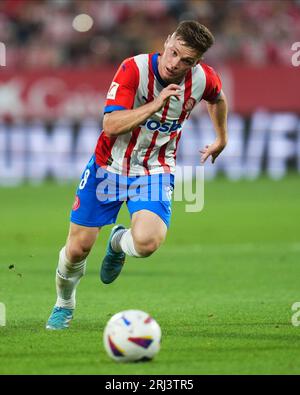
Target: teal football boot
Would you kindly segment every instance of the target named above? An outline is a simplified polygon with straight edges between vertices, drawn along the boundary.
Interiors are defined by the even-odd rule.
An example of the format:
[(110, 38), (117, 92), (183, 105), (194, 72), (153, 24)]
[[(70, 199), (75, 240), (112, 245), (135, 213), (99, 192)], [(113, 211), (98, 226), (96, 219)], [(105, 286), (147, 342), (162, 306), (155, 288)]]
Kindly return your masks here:
[(73, 317), (73, 309), (65, 308), (54, 306), (54, 307), (46, 325), (46, 329), (55, 330), (67, 329), (69, 326), (69, 324)]
[(118, 253), (113, 250), (111, 246), (111, 242), (112, 238), (116, 232), (122, 229), (127, 229), (122, 225), (115, 225), (112, 230), (108, 242), (105, 256), (102, 262), (100, 273), (100, 278), (103, 283), (108, 284), (114, 281), (119, 275), (123, 267), (125, 259), (126, 254), (123, 252), (118, 252)]

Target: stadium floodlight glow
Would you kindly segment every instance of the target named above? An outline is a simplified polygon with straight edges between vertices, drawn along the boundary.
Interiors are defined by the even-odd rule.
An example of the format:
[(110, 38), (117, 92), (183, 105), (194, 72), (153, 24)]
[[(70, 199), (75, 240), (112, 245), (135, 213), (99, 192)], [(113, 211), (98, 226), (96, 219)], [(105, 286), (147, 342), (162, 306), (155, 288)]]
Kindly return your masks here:
[(86, 32), (91, 29), (93, 25), (93, 21), (92, 17), (87, 14), (78, 14), (73, 20), (72, 25), (74, 29), (80, 32)]

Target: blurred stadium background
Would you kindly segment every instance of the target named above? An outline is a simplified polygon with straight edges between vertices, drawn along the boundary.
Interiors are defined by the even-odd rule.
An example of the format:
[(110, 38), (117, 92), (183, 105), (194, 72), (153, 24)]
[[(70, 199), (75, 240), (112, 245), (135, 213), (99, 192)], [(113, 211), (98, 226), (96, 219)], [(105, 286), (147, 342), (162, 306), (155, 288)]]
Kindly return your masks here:
[[(0, 66), (0, 301), (7, 305), (7, 328), (0, 333), (0, 373), (194, 373), (300, 373), (299, 336), (290, 322), (292, 304), (299, 300), (300, 132), (300, 66), (292, 65), (292, 57), (300, 58), (292, 48), (293, 43), (300, 42), (300, 0), (115, 0), (0, 0), (0, 42), (6, 46), (6, 66)], [(80, 286), (76, 319), (69, 335), (48, 336), (43, 329), (54, 300), (54, 276), (58, 252), (64, 241), (68, 227), (68, 216), (78, 179), (95, 146), (102, 122), (102, 110), (107, 90), (118, 65), (125, 58), (139, 53), (162, 50), (165, 37), (176, 28), (178, 21), (196, 19), (209, 27), (217, 40), (203, 60), (220, 72), (230, 107), (229, 124), (229, 144), (214, 165), (205, 163), (205, 210), (197, 214), (187, 214), (181, 202), (176, 202), (167, 244), (150, 258), (137, 265), (130, 261), (117, 284), (108, 289), (99, 285), (98, 268), (109, 230), (105, 228), (96, 248), (89, 258), (88, 274)], [(117, 368), (106, 359), (100, 346), (99, 325), (101, 330), (110, 315), (125, 308), (138, 308), (152, 312), (166, 333), (158, 364)], [(212, 127), (204, 105), (200, 105), (186, 124), (177, 157), (178, 165), (199, 165), (198, 150), (213, 139)], [(129, 224), (128, 215), (122, 210), (120, 221)]]

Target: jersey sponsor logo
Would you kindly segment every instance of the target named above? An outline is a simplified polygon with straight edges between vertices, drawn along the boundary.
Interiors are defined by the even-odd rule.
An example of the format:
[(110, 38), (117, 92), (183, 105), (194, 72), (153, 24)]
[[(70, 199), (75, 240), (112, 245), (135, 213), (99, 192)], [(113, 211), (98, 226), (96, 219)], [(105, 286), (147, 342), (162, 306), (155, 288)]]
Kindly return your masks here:
[(190, 97), (186, 102), (184, 105), (184, 111), (189, 112), (191, 112), (196, 103), (196, 100), (192, 97)]
[(149, 119), (145, 121), (141, 126), (144, 126), (147, 130), (152, 131), (157, 131), (165, 133), (167, 133), (175, 131), (179, 129), (181, 129), (182, 125), (175, 120), (174, 120), (171, 122), (167, 122), (161, 123), (157, 121), (152, 119)]
[(110, 87), (107, 95), (107, 99), (109, 99), (114, 100), (116, 96), (116, 95), (119, 85), (117, 82), (112, 82), (111, 86)]
[(72, 210), (75, 211), (80, 207), (80, 199), (77, 195), (75, 198), (75, 200), (73, 204)]

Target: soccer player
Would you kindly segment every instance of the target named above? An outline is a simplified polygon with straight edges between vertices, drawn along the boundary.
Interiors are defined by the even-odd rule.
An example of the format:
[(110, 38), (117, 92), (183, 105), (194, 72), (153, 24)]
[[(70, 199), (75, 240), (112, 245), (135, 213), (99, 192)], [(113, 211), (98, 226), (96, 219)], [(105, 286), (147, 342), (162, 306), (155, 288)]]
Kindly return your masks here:
[(116, 279), (122, 269), (126, 255), (143, 258), (155, 252), (165, 239), (169, 225), (171, 213), (170, 195), (174, 186), (176, 152), (183, 125), (195, 105), (203, 99), (207, 102), (207, 109), (215, 129), (216, 137), (215, 141), (201, 150), (201, 164), (210, 156), (213, 163), (227, 144), (227, 108), (226, 99), (221, 87), (221, 81), (214, 69), (201, 62), (202, 55), (214, 44), (214, 37), (206, 27), (195, 21), (183, 21), (178, 26), (175, 32), (165, 40), (163, 53), (141, 54), (125, 60), (119, 68), (109, 89), (104, 110), (103, 129), (98, 140), (95, 152), (83, 173), (77, 192), (71, 215), (71, 223), (66, 244), (60, 251), (56, 277), (57, 301), (46, 325), (46, 329), (61, 329), (68, 328), (75, 306), (75, 298), (76, 288), (85, 271), (87, 257), (95, 242), (101, 227), (115, 222), (122, 204), (125, 200), (131, 216), (131, 228), (127, 229), (121, 225), (114, 226), (109, 237), (106, 253), (101, 266), (100, 277), (105, 284), (109, 284)]

